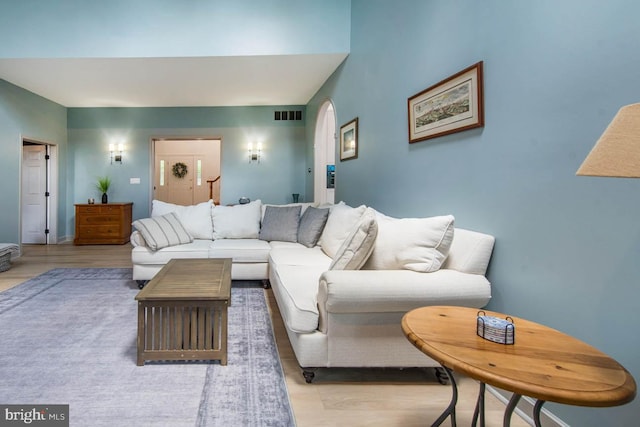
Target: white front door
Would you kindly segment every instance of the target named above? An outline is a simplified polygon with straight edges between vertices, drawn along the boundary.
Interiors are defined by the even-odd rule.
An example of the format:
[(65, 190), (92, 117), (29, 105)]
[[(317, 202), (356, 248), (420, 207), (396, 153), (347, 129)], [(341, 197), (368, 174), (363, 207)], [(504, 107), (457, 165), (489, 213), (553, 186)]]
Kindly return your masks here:
[[(218, 205), (220, 198), (221, 151), (221, 139), (213, 139), (183, 140), (159, 139), (154, 141), (154, 165), (153, 198), (165, 202), (182, 205), (192, 205), (212, 199)], [(186, 174), (181, 177), (175, 176), (173, 169), (175, 165), (181, 163), (186, 165)]]
[[(194, 204), (194, 179), (195, 175), (194, 164), (194, 156), (189, 156), (158, 155), (156, 169), (157, 178), (155, 182), (155, 186), (156, 190), (154, 198), (166, 202), (185, 206)], [(177, 164), (182, 164), (186, 165), (186, 174), (181, 177), (173, 175), (173, 167)]]
[(21, 197), (22, 203), (22, 243), (41, 244), (47, 244), (47, 238), (46, 230), (47, 226), (47, 180), (46, 149), (46, 145), (24, 145), (23, 150), (22, 175), (22, 193)]

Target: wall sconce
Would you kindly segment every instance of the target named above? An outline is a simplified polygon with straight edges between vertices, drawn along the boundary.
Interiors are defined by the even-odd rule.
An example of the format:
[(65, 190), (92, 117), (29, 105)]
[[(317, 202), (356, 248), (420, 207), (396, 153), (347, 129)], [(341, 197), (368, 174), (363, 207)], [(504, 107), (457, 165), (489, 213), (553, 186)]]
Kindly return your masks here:
[(248, 144), (249, 163), (256, 161), (260, 163), (261, 154), (262, 150), (262, 143), (258, 141), (256, 149), (253, 148), (253, 144), (251, 143)]
[(122, 157), (124, 149), (124, 144), (120, 142), (117, 146), (117, 153), (119, 154), (114, 154), (115, 150), (115, 144), (111, 143), (110, 142), (109, 146), (111, 165), (114, 161), (119, 163), (122, 164)]

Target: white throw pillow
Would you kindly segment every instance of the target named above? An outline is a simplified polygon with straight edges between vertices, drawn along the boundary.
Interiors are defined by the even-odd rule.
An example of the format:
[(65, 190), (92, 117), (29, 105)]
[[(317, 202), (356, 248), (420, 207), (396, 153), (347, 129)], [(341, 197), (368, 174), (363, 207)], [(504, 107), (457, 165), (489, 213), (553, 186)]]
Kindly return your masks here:
[(330, 207), (330, 212), (328, 217), (322, 234), (318, 243), (322, 249), (329, 257), (333, 258), (344, 241), (354, 228), (366, 210), (366, 206), (362, 205), (355, 208), (345, 204), (343, 201)]
[(212, 200), (194, 205), (184, 206), (165, 202), (157, 200), (152, 200), (152, 208), (151, 217), (155, 217), (165, 215), (172, 212), (175, 213), (189, 233), (194, 238), (211, 240), (213, 238), (212, 210), (214, 205)]
[(331, 270), (359, 270), (365, 263), (373, 251), (378, 231), (375, 211), (368, 207), (355, 227), (339, 248), (329, 268)]
[(247, 204), (243, 204), (231, 206), (217, 206), (213, 208), (213, 235), (214, 239), (253, 238), (257, 239), (259, 237), (261, 214), (261, 200), (256, 200)]
[(377, 215), (378, 233), (373, 251), (363, 268), (370, 270), (391, 270), (406, 269), (421, 272), (431, 272), (439, 270), (448, 255), (454, 234), (454, 217), (450, 215), (425, 218), (406, 218), (398, 219), (379, 214)]
[(149, 248), (154, 251), (165, 247), (183, 244), (190, 243), (194, 240), (187, 231), (175, 213), (172, 212), (165, 215), (149, 218), (140, 219), (133, 222), (133, 226), (141, 233)]
[(162, 216), (172, 212), (175, 212), (177, 208), (182, 205), (178, 205), (154, 199), (152, 202), (152, 206), (151, 217)]

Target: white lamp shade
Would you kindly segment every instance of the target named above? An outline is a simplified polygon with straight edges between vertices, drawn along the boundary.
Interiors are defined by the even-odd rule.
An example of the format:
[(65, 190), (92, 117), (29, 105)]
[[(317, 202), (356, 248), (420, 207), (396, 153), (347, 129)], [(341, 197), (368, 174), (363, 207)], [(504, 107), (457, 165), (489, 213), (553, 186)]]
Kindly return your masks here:
[(621, 108), (577, 171), (577, 175), (608, 177), (624, 177), (635, 178), (640, 177), (640, 103), (625, 106)]

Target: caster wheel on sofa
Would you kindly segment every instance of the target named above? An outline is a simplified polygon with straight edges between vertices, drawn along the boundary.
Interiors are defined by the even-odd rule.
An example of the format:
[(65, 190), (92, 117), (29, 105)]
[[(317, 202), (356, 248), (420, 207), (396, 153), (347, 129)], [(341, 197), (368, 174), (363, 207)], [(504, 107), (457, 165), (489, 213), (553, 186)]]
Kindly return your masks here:
[(308, 384), (312, 383), (313, 380), (315, 376), (315, 372), (307, 369), (303, 369), (302, 374), (304, 378), (306, 383)]
[(136, 280), (139, 289), (144, 289), (142, 288), (146, 285), (147, 281), (143, 280)]

